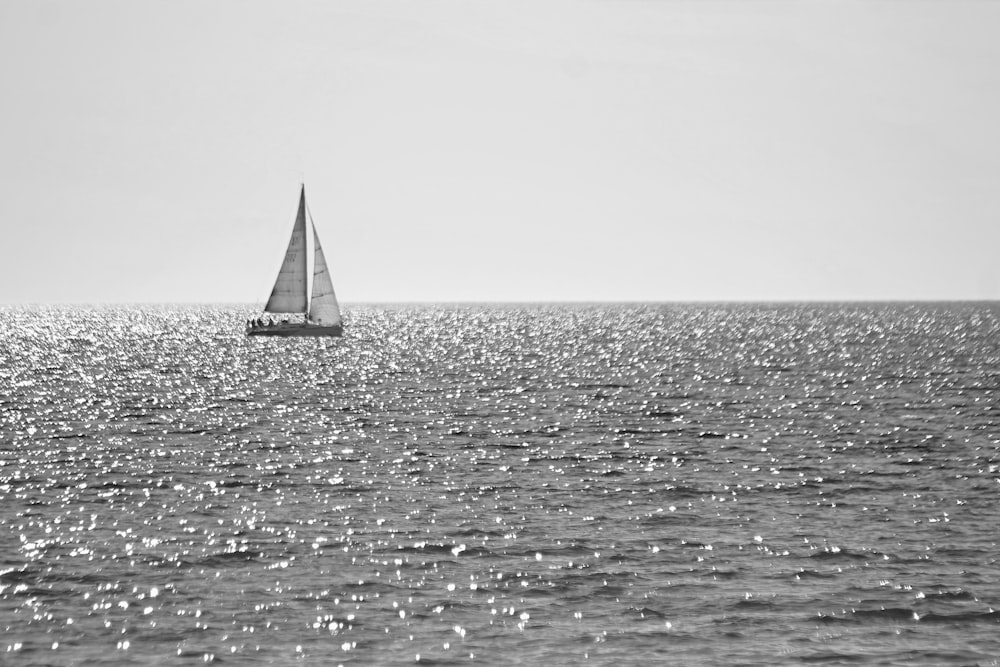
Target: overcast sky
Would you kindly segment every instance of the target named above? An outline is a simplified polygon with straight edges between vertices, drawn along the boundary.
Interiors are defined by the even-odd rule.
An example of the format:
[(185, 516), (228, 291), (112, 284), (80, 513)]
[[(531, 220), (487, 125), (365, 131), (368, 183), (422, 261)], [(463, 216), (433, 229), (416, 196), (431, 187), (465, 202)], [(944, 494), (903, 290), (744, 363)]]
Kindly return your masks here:
[(529, 0), (497, 1), (3, 0), (0, 4), (0, 303), (131, 302), (262, 302), (266, 299), (284, 253), (302, 179), (343, 302), (422, 301), (1000, 299), (1000, 2), (968, 1)]

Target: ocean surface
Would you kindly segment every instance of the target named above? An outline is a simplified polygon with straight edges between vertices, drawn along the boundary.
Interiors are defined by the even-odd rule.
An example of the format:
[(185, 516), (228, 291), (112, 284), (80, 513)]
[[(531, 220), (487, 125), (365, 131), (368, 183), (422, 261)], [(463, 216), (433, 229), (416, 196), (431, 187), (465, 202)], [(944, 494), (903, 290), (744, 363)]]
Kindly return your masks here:
[(344, 339), (247, 339), (242, 324), (257, 313), (244, 306), (2, 307), (0, 319), (0, 665), (360, 664), (615, 665), (997, 665), (1000, 656), (1000, 303), (904, 304), (748, 304), (347, 306)]

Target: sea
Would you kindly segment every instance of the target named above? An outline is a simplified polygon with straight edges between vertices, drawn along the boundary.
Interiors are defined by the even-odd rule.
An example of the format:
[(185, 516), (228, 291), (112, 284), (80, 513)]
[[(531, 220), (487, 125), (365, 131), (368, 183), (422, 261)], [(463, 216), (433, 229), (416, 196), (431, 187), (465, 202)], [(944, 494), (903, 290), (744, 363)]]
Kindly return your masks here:
[(1000, 651), (1000, 302), (951, 303), (347, 305), (344, 338), (247, 338), (243, 326), (260, 312), (247, 305), (0, 307), (0, 665), (190, 665), (203, 663), (353, 665), (998, 665)]

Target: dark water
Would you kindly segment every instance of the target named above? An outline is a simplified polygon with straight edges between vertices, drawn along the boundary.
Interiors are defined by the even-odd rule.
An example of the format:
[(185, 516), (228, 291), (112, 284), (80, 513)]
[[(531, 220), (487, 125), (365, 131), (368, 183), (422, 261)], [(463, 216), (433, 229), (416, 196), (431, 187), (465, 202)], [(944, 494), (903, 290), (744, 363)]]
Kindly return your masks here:
[(762, 305), (363, 307), (348, 309), (348, 336), (342, 340), (246, 339), (240, 327), (251, 312), (241, 307), (0, 309), (0, 664), (186, 664), (206, 662), (338, 664), (780, 664), (991, 665), (1000, 661), (1000, 304), (898, 304), (894, 305)]

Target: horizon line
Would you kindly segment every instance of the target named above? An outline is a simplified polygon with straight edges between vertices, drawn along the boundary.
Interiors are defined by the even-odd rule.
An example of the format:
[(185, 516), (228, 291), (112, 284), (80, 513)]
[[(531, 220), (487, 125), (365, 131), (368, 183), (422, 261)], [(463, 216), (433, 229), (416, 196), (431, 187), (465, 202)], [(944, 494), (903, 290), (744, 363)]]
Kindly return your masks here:
[[(664, 300), (642, 299), (598, 300), (568, 299), (540, 300), (401, 300), (379, 301), (340, 301), (340, 306), (453, 305), (695, 305), (770, 304), (909, 304), (958, 303), (1000, 304), (1000, 298), (963, 298), (835, 298), (813, 299), (782, 298), (760, 299), (686, 299)], [(124, 306), (225, 306), (254, 308), (264, 313), (263, 302), (195, 301), (27, 301), (23, 302), (0, 302), (0, 308), (19, 307), (38, 307), (82, 306), (101, 307)]]

